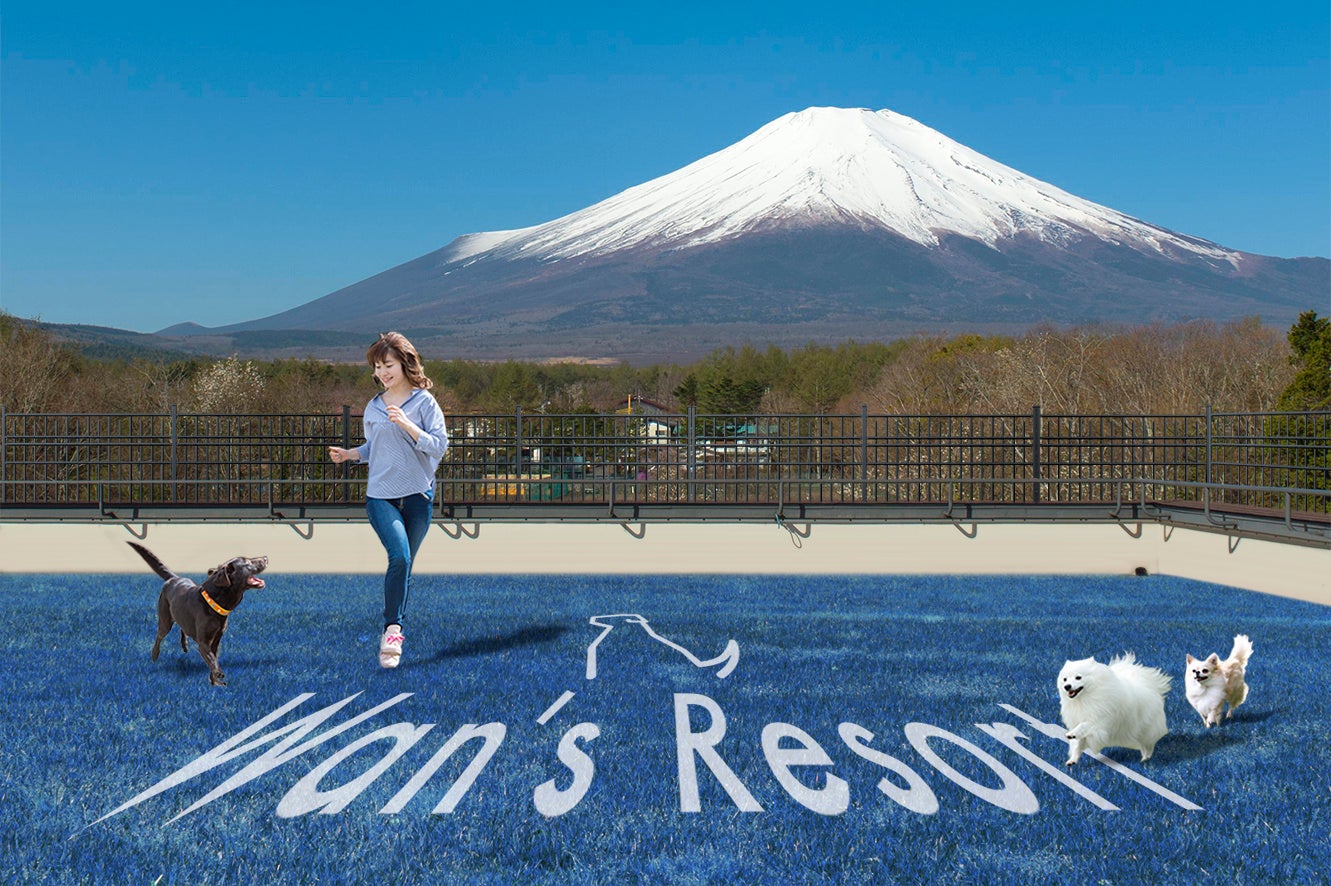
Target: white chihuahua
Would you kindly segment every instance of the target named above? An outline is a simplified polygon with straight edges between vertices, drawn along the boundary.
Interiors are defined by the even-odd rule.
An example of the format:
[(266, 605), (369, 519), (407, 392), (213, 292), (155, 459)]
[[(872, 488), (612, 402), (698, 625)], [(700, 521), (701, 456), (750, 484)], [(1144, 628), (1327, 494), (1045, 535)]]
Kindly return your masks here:
[[(1231, 654), (1222, 662), (1215, 652), (1202, 661), (1188, 654), (1186, 658), (1186, 693), (1188, 700), (1208, 728), (1220, 723), (1223, 717), (1231, 716), (1234, 709), (1246, 700), (1248, 689), (1245, 679), (1246, 666), (1253, 650), (1252, 642), (1245, 634), (1235, 636)], [(1224, 711), (1227, 703), (1230, 710)]]

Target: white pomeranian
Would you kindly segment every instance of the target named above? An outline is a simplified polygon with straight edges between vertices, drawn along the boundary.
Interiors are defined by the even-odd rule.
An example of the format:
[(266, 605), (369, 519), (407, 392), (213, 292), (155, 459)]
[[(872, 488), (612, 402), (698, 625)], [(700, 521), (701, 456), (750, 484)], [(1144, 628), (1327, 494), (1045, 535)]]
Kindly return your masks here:
[[(1246, 700), (1248, 689), (1245, 679), (1246, 666), (1254, 648), (1247, 635), (1240, 634), (1235, 636), (1231, 654), (1222, 662), (1215, 652), (1202, 661), (1188, 654), (1186, 658), (1186, 693), (1188, 700), (1208, 728), (1221, 722), (1222, 718), (1232, 715), (1234, 709)], [(1226, 703), (1230, 709), (1225, 712)]]
[(1142, 761), (1151, 758), (1156, 743), (1168, 732), (1163, 697), (1170, 689), (1171, 679), (1160, 670), (1139, 664), (1132, 653), (1126, 653), (1104, 664), (1092, 658), (1066, 662), (1058, 677), (1061, 717), (1068, 730), (1069, 756), (1066, 765), (1073, 766), (1084, 752), (1098, 752), (1108, 746), (1130, 747), (1140, 751)]

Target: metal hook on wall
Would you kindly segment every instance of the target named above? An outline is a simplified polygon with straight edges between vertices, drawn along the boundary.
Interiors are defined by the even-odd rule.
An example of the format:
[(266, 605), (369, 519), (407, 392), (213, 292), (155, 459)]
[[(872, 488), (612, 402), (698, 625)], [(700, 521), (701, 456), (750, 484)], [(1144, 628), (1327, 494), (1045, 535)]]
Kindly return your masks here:
[(436, 522), (437, 526), (450, 537), (454, 539), (460, 539), (464, 537), (475, 539), (479, 537), (480, 531), (480, 523), (474, 523), (473, 528), (469, 530), (459, 521), (452, 524), (455, 528), (451, 530), (448, 523)]

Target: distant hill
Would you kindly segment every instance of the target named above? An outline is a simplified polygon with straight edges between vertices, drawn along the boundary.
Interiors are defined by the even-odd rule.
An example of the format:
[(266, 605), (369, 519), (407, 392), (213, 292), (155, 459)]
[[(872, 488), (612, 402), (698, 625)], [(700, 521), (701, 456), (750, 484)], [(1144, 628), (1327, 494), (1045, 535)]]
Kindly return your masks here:
[(198, 335), (205, 335), (209, 333), (208, 328), (196, 323), (190, 322), (184, 322), (156, 331), (155, 335), (167, 337), (186, 337)]
[[(221, 335), (196, 324), (182, 324), (154, 333), (142, 333), (100, 326), (40, 322), (35, 324), (59, 341), (74, 347), (87, 356), (98, 359), (145, 359), (157, 362), (166, 362), (201, 357), (225, 357), (233, 354), (267, 359), (315, 357), (330, 360), (363, 360), (367, 342), (364, 334), (329, 331), (258, 331)], [(191, 327), (183, 332), (181, 327)]]
[(140, 333), (101, 326), (36, 322), (36, 326), (50, 334), (55, 340), (73, 347), (83, 354), (96, 359), (122, 360), (145, 359), (157, 362), (167, 362), (186, 359), (197, 355), (191, 350), (173, 347), (169, 340), (164, 339), (157, 335)]

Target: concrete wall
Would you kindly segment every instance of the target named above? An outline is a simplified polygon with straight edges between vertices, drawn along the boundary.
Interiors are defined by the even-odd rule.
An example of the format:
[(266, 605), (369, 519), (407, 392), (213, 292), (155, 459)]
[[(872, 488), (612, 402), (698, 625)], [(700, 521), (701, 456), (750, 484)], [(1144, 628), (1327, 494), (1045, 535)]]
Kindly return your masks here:
[[(630, 527), (641, 539), (619, 524), (481, 523), (474, 537), (459, 533), (456, 524), (432, 528), (418, 557), (417, 572), (449, 574), (503, 573), (996, 574), (1128, 574), (1137, 568), (1331, 605), (1331, 550), (1250, 540), (1233, 540), (1223, 535), (1143, 524), (1140, 539), (1113, 525), (978, 525), (972, 538), (950, 525), (821, 524), (802, 537), (776, 524), (653, 524)], [(241, 523), (148, 525), (145, 543), (178, 573), (198, 575), (234, 554), (269, 555), (273, 573), (376, 573), (384, 568), (384, 553), (367, 523), (318, 523), (308, 540), (290, 526)], [(0, 524), (0, 571), (8, 573), (143, 572), (147, 567), (124, 542), (135, 538), (125, 527), (114, 525), (56, 524)], [(475, 523), (460, 528), (475, 533)]]

